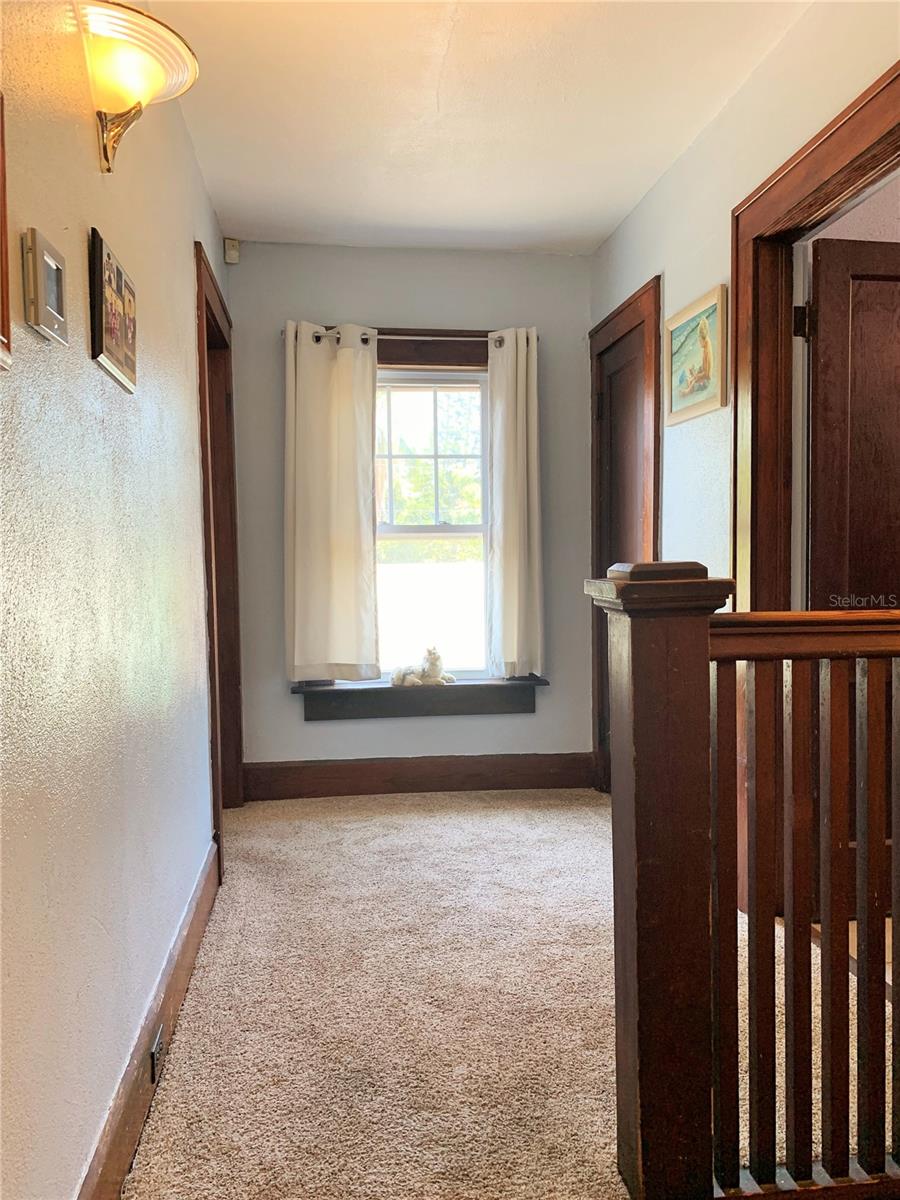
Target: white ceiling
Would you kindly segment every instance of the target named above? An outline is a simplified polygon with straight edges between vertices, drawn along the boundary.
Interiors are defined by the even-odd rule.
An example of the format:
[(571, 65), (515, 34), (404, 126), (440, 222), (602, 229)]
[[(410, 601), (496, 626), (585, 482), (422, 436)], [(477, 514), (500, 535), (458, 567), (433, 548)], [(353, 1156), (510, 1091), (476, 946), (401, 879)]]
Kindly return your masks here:
[(530, 249), (582, 253), (594, 250), (713, 117), (809, 4), (776, 2), (460, 3), (308, 3), (289, 0), (160, 0), (152, 10), (177, 28), (195, 48), (200, 61), (200, 81), (181, 103), (224, 234), (242, 239), (376, 246)]

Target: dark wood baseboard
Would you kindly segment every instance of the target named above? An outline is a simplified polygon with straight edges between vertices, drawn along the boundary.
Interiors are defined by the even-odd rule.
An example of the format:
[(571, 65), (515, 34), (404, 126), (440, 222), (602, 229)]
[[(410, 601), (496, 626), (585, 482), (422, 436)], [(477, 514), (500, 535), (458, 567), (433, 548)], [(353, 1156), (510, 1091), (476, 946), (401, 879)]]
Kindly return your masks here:
[(169, 953), (155, 995), (139, 1032), (127, 1066), (115, 1094), (107, 1119), (78, 1195), (78, 1200), (119, 1200), (123, 1183), (131, 1165), (156, 1085), (151, 1079), (150, 1052), (159, 1026), (164, 1025), (164, 1045), (168, 1047), (219, 885), (216, 844), (211, 844), (183, 920)]
[(243, 768), (244, 800), (259, 800), (440, 791), (546, 788), (589, 788), (594, 786), (595, 776), (593, 753), (483, 755), (245, 763)]
[(594, 755), (588, 751), (583, 754), (517, 754), (451, 755), (415, 758), (342, 758), (305, 762), (244, 762), (244, 800), (282, 800), (318, 796), (373, 796), (393, 792), (458, 792), (504, 790), (531, 787), (594, 787)]

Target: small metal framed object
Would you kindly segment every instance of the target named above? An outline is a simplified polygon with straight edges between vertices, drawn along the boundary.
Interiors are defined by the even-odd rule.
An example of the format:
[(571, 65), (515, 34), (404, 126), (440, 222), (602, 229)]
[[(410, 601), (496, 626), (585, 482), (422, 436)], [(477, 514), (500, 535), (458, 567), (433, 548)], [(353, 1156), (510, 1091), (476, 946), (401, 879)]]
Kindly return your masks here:
[(68, 345), (66, 306), (66, 289), (65, 260), (33, 226), (25, 232), (22, 239), (26, 322), (46, 338)]

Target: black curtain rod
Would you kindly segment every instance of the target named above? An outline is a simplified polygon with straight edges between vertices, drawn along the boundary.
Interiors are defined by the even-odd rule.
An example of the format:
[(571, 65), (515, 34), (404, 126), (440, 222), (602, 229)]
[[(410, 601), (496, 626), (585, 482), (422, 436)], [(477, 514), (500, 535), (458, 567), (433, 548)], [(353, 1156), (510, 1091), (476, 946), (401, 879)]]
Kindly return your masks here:
[[(475, 335), (460, 334), (456, 335), (379, 334), (379, 341), (394, 340), (426, 342), (438, 341), (459, 342), (486, 342), (491, 338), (491, 334)], [(324, 331), (318, 331), (313, 334), (313, 340), (318, 342), (325, 338), (333, 337), (340, 341), (340, 333), (338, 328)], [(505, 340), (502, 335), (496, 335), (494, 344), (498, 348), (503, 347)], [(368, 335), (362, 335), (361, 340), (364, 344), (368, 344)], [(280, 336), (285, 337), (283, 328)]]
[[(490, 335), (427, 335), (405, 334), (378, 334), (379, 341), (395, 340), (423, 342), (455, 342), (459, 341), (470, 342), (486, 342), (490, 339)], [(340, 331), (336, 329), (324, 331), (318, 331), (313, 334), (313, 340), (318, 343), (325, 338), (334, 338), (340, 342)], [(499, 348), (503, 346), (505, 339), (499, 334), (494, 340), (495, 347)], [(363, 334), (360, 339), (363, 344), (368, 344), (369, 340), (368, 336)]]
[[(428, 335), (406, 334), (379, 334), (379, 340), (395, 340), (436, 341), (487, 341), (491, 335), (487, 334), (479, 335)], [(503, 339), (498, 335), (498, 342)]]

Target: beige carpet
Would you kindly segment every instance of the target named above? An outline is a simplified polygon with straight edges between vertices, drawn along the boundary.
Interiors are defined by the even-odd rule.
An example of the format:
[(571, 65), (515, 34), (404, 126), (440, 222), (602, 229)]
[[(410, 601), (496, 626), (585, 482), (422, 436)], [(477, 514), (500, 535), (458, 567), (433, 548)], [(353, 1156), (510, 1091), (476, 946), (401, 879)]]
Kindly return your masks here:
[(627, 1196), (615, 1170), (612, 896), (609, 813), (595, 792), (463, 793), (459, 794), (260, 803), (226, 814), (226, 882), (218, 898), (125, 1195), (130, 1200), (253, 1200), (618, 1200)]
[[(610, 812), (606, 801), (591, 791), (532, 791), (259, 803), (226, 814), (226, 884), (220, 892), (124, 1197), (131, 1200), (628, 1200), (615, 1168), (613, 923)], [(743, 1154), (747, 1153), (746, 1002), (746, 920), (740, 919), (741, 960)], [(814, 1047), (818, 1047), (818, 950), (813, 947)], [(779, 1005), (779, 1079), (783, 1078), (783, 1005)], [(779, 1139), (783, 1153), (783, 1089), (779, 1086)], [(818, 1111), (819, 1061), (815, 1052), (814, 1094)], [(849, 980), (851, 1012), (855, 1023), (855, 980)]]

